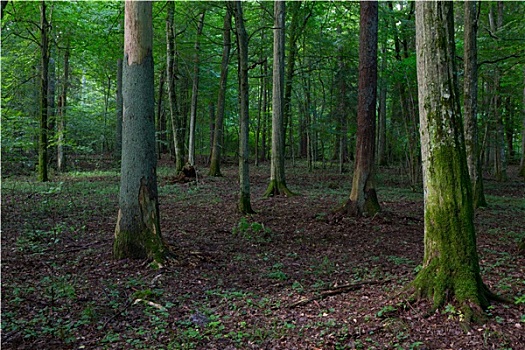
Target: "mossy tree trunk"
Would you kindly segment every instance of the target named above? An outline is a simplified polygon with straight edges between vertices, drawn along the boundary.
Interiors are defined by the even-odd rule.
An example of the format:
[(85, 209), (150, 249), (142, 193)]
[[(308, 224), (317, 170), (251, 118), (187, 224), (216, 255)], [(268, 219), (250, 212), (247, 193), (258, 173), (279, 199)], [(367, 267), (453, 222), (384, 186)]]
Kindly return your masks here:
[(149, 258), (159, 262), (164, 259), (167, 251), (162, 239), (160, 230), (156, 170), (154, 110), (154, 75), (152, 49), (153, 39), (152, 14), (152, 2), (126, 1), (125, 6), (125, 29), (123, 75), (123, 114), (121, 178), (118, 215), (113, 246), (113, 254), (116, 259), (131, 258)]
[(346, 209), (351, 215), (360, 216), (371, 216), (380, 211), (380, 206), (378, 201), (374, 184), (375, 133), (376, 119), (377, 61), (378, 1), (360, 1), (360, 33), (359, 62), (358, 103), (356, 155), (352, 187), (349, 200), (345, 205)]
[(455, 66), (455, 53), (453, 11), (453, 3), (444, 1), (416, 2), (416, 31), (417, 71), (419, 91), (420, 132), (422, 147), (423, 171), (425, 200), (424, 217), (424, 256), (423, 267), (413, 282), (416, 292), (416, 296), (431, 299), (435, 308), (442, 306), (447, 301), (455, 299), (464, 311), (467, 319), (481, 314), (481, 309), (487, 307), (490, 294), (481, 279), (473, 220), (472, 192), (468, 172), (461, 114), (459, 104), (459, 91)]
[(224, 117), (226, 96), (228, 72), (228, 65), (230, 60), (231, 44), (231, 20), (232, 16), (230, 11), (227, 7), (226, 10), (223, 27), (223, 47), (219, 88), (217, 106), (215, 118), (210, 165), (209, 174), (211, 176), (222, 176), (220, 168), (221, 161), (223, 128)]
[(248, 72), (248, 36), (245, 28), (244, 21), (243, 10), (241, 1), (227, 2), (234, 15), (235, 20), (236, 34), (238, 49), (238, 70), (239, 92), (239, 159), (239, 175), (240, 191), (238, 207), (239, 211), (244, 214), (250, 214), (254, 212), (251, 206), (250, 181), (249, 176), (249, 97)]
[(289, 196), (294, 194), (286, 187), (285, 172), (285, 161), (284, 157), (285, 153), (284, 144), (284, 121), (283, 117), (284, 105), (284, 84), (285, 30), (285, 1), (278, 0), (274, 2), (274, 17), (273, 72), (272, 111), (272, 142), (271, 165), (271, 173), (270, 182), (263, 197), (268, 197), (276, 195), (282, 195)]
[(465, 13), (464, 18), (464, 114), (465, 136), (465, 143), (467, 155), (467, 161), (473, 193), (473, 202), (474, 208), (483, 207), (487, 205), (484, 194), (481, 161), (479, 152), (477, 124), (477, 98), (478, 84), (477, 61), (477, 32), (478, 24), (477, 1), (467, 1), (464, 4)]

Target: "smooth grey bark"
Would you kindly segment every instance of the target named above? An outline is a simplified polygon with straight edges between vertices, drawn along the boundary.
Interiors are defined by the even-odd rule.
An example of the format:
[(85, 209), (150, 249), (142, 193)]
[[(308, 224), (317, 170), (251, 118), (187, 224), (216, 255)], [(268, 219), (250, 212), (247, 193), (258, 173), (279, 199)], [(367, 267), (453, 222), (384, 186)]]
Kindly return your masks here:
[(64, 56), (64, 71), (61, 94), (60, 94), (58, 103), (57, 120), (57, 131), (58, 135), (57, 142), (57, 170), (61, 172), (65, 171), (67, 163), (65, 148), (66, 138), (65, 140), (66, 124), (67, 98), (67, 94), (69, 85), (69, 62), (70, 52), (69, 47), (67, 47)]
[(47, 7), (45, 1), (42, 1), (40, 8), (40, 28), (41, 40), (40, 44), (41, 56), (41, 70), (40, 93), (40, 128), (39, 135), (38, 158), (38, 180), (42, 182), (46, 182), (49, 180), (48, 175), (48, 96), (48, 81), (49, 51), (49, 37), (48, 39), (49, 24), (47, 18), (46, 11)]
[(116, 127), (115, 144), (114, 157), (117, 161), (121, 161), (122, 149), (122, 127), (123, 109), (122, 86), (122, 72), (123, 60), (119, 58), (117, 61), (117, 78), (116, 101)]
[(188, 162), (191, 166), (195, 166), (195, 137), (196, 123), (198, 103), (199, 81), (199, 76), (200, 72), (199, 65), (200, 37), (202, 34), (204, 24), (205, 12), (204, 10), (199, 17), (197, 28), (197, 34), (195, 43), (194, 48), (195, 49), (194, 62), (193, 76), (192, 93), (190, 111), (190, 118), (189, 141), (188, 145), (189, 151), (188, 158)]
[(349, 199), (344, 208), (352, 215), (359, 216), (371, 216), (380, 211), (380, 206), (378, 201), (374, 183), (375, 134), (376, 120), (377, 74), (378, 5), (378, 1), (360, 1), (360, 27), (358, 101), (358, 109), (356, 155), (352, 188)]
[(467, 157), (467, 162), (473, 193), (473, 202), (474, 208), (483, 207), (487, 205), (484, 194), (481, 163), (479, 150), (477, 119), (477, 95), (478, 91), (477, 54), (477, 34), (478, 22), (477, 1), (470, 1), (466, 0), (464, 3), (464, 99), (464, 122), (465, 142)]
[(126, 1), (125, 6), (123, 82), (123, 113), (121, 179), (119, 199), (119, 209), (113, 245), (113, 254), (116, 259), (131, 258), (148, 258), (160, 262), (165, 259), (167, 251), (162, 240), (160, 229), (156, 167), (154, 108), (154, 72), (152, 51), (153, 47), (152, 2)]
[(231, 45), (231, 25), (232, 15), (230, 10), (226, 8), (223, 27), (223, 49), (221, 63), (221, 69), (217, 105), (217, 109), (215, 117), (210, 165), (209, 176), (222, 176), (220, 168), (221, 161), (222, 145), (223, 128), (225, 109), (226, 94), (228, 73), (228, 67), (230, 59)]
[(238, 50), (238, 70), (239, 92), (239, 175), (240, 191), (238, 207), (239, 211), (244, 214), (254, 213), (251, 205), (251, 201), (249, 171), (249, 97), (248, 72), (248, 36), (245, 28), (244, 21), (243, 10), (241, 1), (234, 1), (228, 5), (232, 7), (234, 15)]
[(274, 25), (273, 29), (274, 33), (273, 54), (273, 79), (272, 102), (272, 145), (270, 182), (264, 195), (266, 197), (277, 195), (284, 195), (289, 196), (293, 193), (288, 189), (286, 185), (284, 164), (285, 164), (284, 153), (284, 120), (283, 116), (284, 108), (284, 103), (285, 53), (285, 1), (279, 0), (274, 2)]
[(167, 8), (166, 31), (167, 53), (167, 68), (166, 76), (168, 88), (168, 98), (170, 109), (170, 116), (172, 127), (173, 141), (175, 152), (175, 173), (177, 174), (182, 170), (184, 161), (183, 148), (184, 148), (183, 125), (182, 118), (177, 99), (175, 80), (175, 72), (176, 68), (175, 55), (174, 11), (174, 1), (167, 1)]

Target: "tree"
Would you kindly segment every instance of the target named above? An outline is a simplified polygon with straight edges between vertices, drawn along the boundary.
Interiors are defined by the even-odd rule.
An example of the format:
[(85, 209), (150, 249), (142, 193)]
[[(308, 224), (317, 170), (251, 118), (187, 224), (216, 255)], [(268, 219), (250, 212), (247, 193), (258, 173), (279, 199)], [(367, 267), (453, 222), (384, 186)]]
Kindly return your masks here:
[(113, 254), (116, 259), (129, 258), (150, 258), (160, 262), (165, 258), (166, 250), (160, 232), (156, 167), (154, 110), (154, 75), (152, 51), (153, 47), (152, 2), (125, 1), (125, 28), (123, 74), (123, 110), (121, 178), (118, 215), (113, 246)]
[(197, 27), (197, 34), (195, 42), (195, 50), (193, 76), (192, 92), (190, 112), (190, 119), (189, 142), (188, 146), (189, 150), (188, 162), (191, 166), (195, 166), (195, 132), (197, 113), (197, 109), (199, 86), (199, 63), (200, 37), (202, 34), (204, 24), (204, 20), (206, 11), (204, 10), (199, 16)]
[(182, 118), (180, 114), (175, 86), (175, 73), (176, 69), (175, 58), (175, 49), (174, 16), (174, 1), (167, 1), (167, 8), (166, 31), (167, 53), (167, 71), (168, 99), (169, 103), (173, 137), (173, 141), (175, 150), (175, 171), (177, 174), (182, 170), (184, 157), (183, 152), (184, 139), (182, 133)]
[(122, 149), (122, 130), (123, 108), (122, 85), (122, 74), (123, 60), (119, 58), (117, 61), (117, 74), (116, 99), (116, 135), (114, 153), (114, 157), (117, 161), (121, 161)]
[(49, 52), (49, 37), (48, 39), (49, 24), (47, 19), (46, 10), (47, 7), (45, 1), (41, 1), (40, 12), (41, 17), (40, 28), (41, 40), (40, 44), (41, 54), (41, 66), (40, 105), (40, 127), (38, 152), (39, 156), (38, 160), (38, 180), (46, 183), (49, 179), (48, 176), (48, 82)]
[(249, 97), (248, 74), (248, 36), (245, 28), (243, 10), (241, 1), (234, 1), (229, 5), (234, 14), (238, 52), (238, 71), (239, 93), (239, 169), (240, 192), (238, 208), (241, 213), (246, 214), (255, 213), (251, 207), (250, 194), (249, 167)]
[(356, 156), (351, 194), (349, 200), (345, 206), (349, 213), (356, 216), (367, 215), (373, 215), (380, 211), (380, 206), (378, 201), (373, 179), (374, 173), (375, 141), (376, 109), (377, 69), (378, 1), (360, 1), (360, 30), (359, 65), (358, 125), (356, 149)]
[(444, 1), (416, 2), (416, 46), (417, 54), (420, 125), (420, 132), (422, 147), (424, 190), (424, 256), (423, 267), (413, 282), (416, 296), (433, 300), (434, 308), (438, 308), (450, 299), (456, 299), (468, 320), (481, 315), (481, 309), (487, 307), (489, 299), (493, 296), (482, 282), (476, 246), (476, 239), (473, 221), (472, 193), (468, 172), (461, 116), (459, 104), (459, 91), (456, 71), (453, 14), (453, 3)]
[(230, 9), (226, 8), (223, 27), (223, 47), (218, 95), (217, 108), (214, 125), (213, 137), (211, 155), (209, 174), (211, 176), (222, 176), (220, 169), (221, 160), (222, 138), (225, 107), (228, 70), (228, 66), (230, 58), (231, 44), (231, 19), (232, 17)]
[(464, 5), (465, 12), (464, 17), (464, 113), (465, 135), (465, 143), (467, 155), (467, 161), (473, 192), (473, 202), (474, 208), (483, 207), (487, 205), (484, 194), (483, 187), (483, 181), (480, 156), (478, 149), (477, 114), (477, 98), (478, 84), (477, 61), (477, 30), (478, 26), (477, 9), (477, 1), (466, 1)]
[(272, 103), (272, 142), (271, 165), (271, 175), (269, 185), (264, 195), (266, 197), (277, 195), (284, 195), (289, 196), (294, 194), (286, 187), (284, 163), (284, 124), (283, 120), (284, 94), (284, 73), (285, 41), (285, 1), (279, 0), (274, 2), (274, 29), (273, 80)]
[(57, 167), (58, 171), (64, 171), (66, 167), (65, 141), (66, 118), (67, 98), (67, 94), (69, 82), (69, 62), (70, 52), (69, 47), (66, 47), (66, 50), (64, 54), (64, 73), (62, 85), (62, 91), (59, 97), (58, 105), (57, 122), (57, 131), (58, 135), (57, 142)]

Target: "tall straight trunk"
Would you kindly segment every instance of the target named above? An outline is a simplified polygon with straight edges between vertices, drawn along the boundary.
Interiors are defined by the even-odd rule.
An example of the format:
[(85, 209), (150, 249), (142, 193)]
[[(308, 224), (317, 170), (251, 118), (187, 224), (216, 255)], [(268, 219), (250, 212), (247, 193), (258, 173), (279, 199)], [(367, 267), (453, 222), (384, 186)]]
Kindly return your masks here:
[(163, 105), (164, 86), (165, 82), (166, 70), (161, 70), (159, 73), (159, 85), (157, 103), (156, 121), (157, 137), (157, 153), (158, 159), (161, 159), (162, 154), (165, 152), (166, 138), (166, 132), (167, 132), (165, 116)]
[(121, 175), (119, 202), (119, 210), (113, 245), (113, 254), (116, 259), (133, 258), (148, 258), (161, 263), (166, 256), (167, 250), (163, 242), (160, 231), (156, 167), (154, 109), (154, 84), (152, 6), (152, 2), (126, 1), (125, 6), (123, 79), (123, 129)]
[(122, 87), (122, 72), (123, 60), (119, 58), (117, 61), (117, 78), (116, 101), (116, 124), (115, 145), (114, 156), (115, 160), (120, 161), (122, 154), (122, 128), (123, 110)]
[(188, 162), (191, 166), (195, 165), (195, 135), (198, 101), (199, 79), (200, 72), (199, 71), (199, 66), (200, 37), (202, 34), (204, 24), (205, 12), (204, 10), (200, 15), (197, 27), (197, 34), (195, 43), (194, 47), (195, 51), (194, 61), (193, 78), (191, 101), (190, 114), (189, 144), (188, 145), (189, 151)]
[[(47, 127), (48, 129), (48, 140), (56, 140), (56, 102), (55, 104), (56, 96), (56, 66), (55, 59), (51, 56), (53, 56), (55, 50), (51, 50), (49, 55), (48, 76), (47, 110), (48, 109), (47, 115), (48, 123)], [(51, 164), (53, 163), (55, 154), (48, 151), (48, 163)]]
[(38, 168), (38, 180), (42, 182), (46, 182), (49, 180), (48, 175), (48, 76), (49, 54), (48, 50), (49, 42), (48, 35), (49, 25), (46, 14), (46, 4), (43, 0), (40, 7), (41, 23), (40, 21), (41, 39), (40, 47), (41, 51), (41, 71), (40, 94), (40, 123), (39, 142), (38, 153), (39, 157)]
[[(496, 64), (494, 71), (493, 102), (492, 107), (495, 123), (495, 140), (494, 144), (495, 148), (494, 169), (494, 175), (497, 181), (507, 181), (507, 176), (506, 167), (507, 167), (505, 147), (504, 128), (503, 117), (502, 113), (501, 90), (500, 84), (501, 78), (501, 73), (500, 69)], [(495, 19), (494, 9), (491, 3), (490, 7), (489, 16), (490, 29), (494, 34), (502, 28), (503, 24), (503, 1), (497, 1), (497, 13)]]
[(356, 148), (356, 156), (352, 188), (346, 208), (351, 215), (359, 216), (363, 215), (370, 216), (376, 214), (380, 209), (374, 184), (375, 133), (376, 115), (377, 65), (378, 6), (378, 1), (360, 1), (360, 31), (359, 64), (358, 126)]
[(254, 213), (251, 204), (249, 169), (249, 97), (248, 74), (248, 36), (245, 29), (242, 2), (240, 1), (234, 1), (233, 4), (229, 3), (233, 10), (235, 21), (236, 32), (238, 51), (238, 70), (239, 92), (239, 146), (239, 175), (240, 191), (238, 207), (239, 211), (244, 214)]
[(268, 85), (268, 63), (266, 59), (263, 64), (263, 86), (264, 84), (263, 92), (262, 111), (263, 115), (262, 119), (262, 132), (261, 136), (262, 140), (261, 145), (261, 161), (267, 161), (267, 129), (269, 116), (268, 105), (269, 90)]
[(387, 110), (386, 106), (387, 102), (387, 80), (385, 76), (386, 74), (387, 63), (386, 48), (386, 38), (381, 47), (381, 77), (379, 83), (379, 91), (378, 114), (378, 126), (377, 149), (377, 161), (378, 165), (387, 165), (386, 152), (386, 138), (387, 134), (386, 129), (386, 115)]
[(61, 94), (60, 94), (58, 103), (57, 120), (57, 131), (58, 135), (57, 142), (57, 170), (61, 172), (65, 171), (66, 167), (65, 139), (66, 123), (67, 94), (69, 83), (69, 62), (70, 52), (69, 47), (67, 47), (64, 56), (64, 71)]
[(175, 44), (174, 21), (174, 1), (167, 1), (167, 8), (166, 31), (167, 53), (167, 68), (166, 76), (168, 88), (168, 97), (170, 109), (170, 113), (175, 153), (175, 171), (177, 174), (182, 170), (184, 163), (183, 147), (184, 143), (182, 118), (180, 112), (177, 100), (175, 81)]
[(477, 1), (464, 1), (464, 9), (465, 13), (464, 18), (464, 110), (465, 142), (468, 168), (473, 192), (473, 202), (474, 208), (483, 207), (487, 205), (484, 193), (481, 163), (478, 142), (477, 119), (477, 100), (478, 84), (477, 61), (477, 30), (478, 26), (477, 9)]
[(225, 107), (228, 72), (228, 65), (230, 60), (231, 44), (231, 21), (232, 15), (230, 10), (226, 8), (223, 27), (223, 47), (220, 78), (216, 113), (215, 118), (210, 165), (209, 176), (222, 176), (220, 168), (221, 163), (222, 143), (223, 130)]
[(521, 111), (522, 116), (521, 135), (521, 157), (519, 174), (523, 177), (525, 178), (525, 69), (523, 69), (523, 100), (522, 113)]
[(423, 266), (413, 282), (416, 296), (431, 299), (435, 308), (441, 307), (444, 303), (454, 300), (459, 303), (467, 321), (479, 315), (482, 308), (488, 307), (488, 300), (492, 295), (482, 282), (476, 245), (471, 187), (468, 173), (455, 60), (453, 3), (444, 1), (421, 2), (416, 2), (416, 33), (418, 86), (419, 90), (420, 129), (423, 161), (424, 194), (424, 257)]
[(285, 1), (279, 0), (274, 2), (274, 17), (273, 72), (272, 111), (272, 145), (270, 182), (264, 195), (266, 197), (277, 195), (284, 195), (289, 196), (293, 193), (288, 189), (286, 185), (284, 165), (285, 164), (284, 155), (284, 122), (283, 117), (284, 87), (285, 25)]

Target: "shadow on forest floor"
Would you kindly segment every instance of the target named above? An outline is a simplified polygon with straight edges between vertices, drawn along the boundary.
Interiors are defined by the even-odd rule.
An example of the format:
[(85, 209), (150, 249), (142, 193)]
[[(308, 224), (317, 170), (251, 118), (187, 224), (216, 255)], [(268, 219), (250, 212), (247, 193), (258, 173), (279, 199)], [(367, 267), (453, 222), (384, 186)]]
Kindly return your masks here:
[(514, 305), (495, 304), (488, 309), (489, 321), (466, 331), (460, 326), (461, 314), (451, 303), (428, 317), (423, 317), (430, 307), (425, 303), (408, 304), (398, 296), (420, 267), (423, 251), (422, 194), (410, 191), (397, 167), (379, 169), (378, 198), (388, 215), (359, 219), (347, 218), (330, 224), (326, 217), (349, 195), (351, 178), (349, 174), (338, 175), (335, 168), (308, 173), (303, 165), (287, 169), (288, 188), (301, 195), (289, 198), (261, 199), (269, 179), (269, 166), (251, 167), (252, 205), (258, 214), (244, 217), (236, 212), (238, 185), (236, 167), (224, 166), (222, 179), (207, 177), (205, 168), (200, 168), (199, 183), (171, 184), (171, 169), (165, 164), (158, 169), (162, 234), (178, 254), (176, 259), (156, 270), (145, 261), (114, 261), (111, 257), (112, 238), (116, 219), (119, 176), (116, 170), (79, 171), (55, 177), (53, 182), (42, 184), (18, 176), (2, 181), (2, 349), (11, 349), (317, 349), (525, 349), (525, 258), (517, 254), (517, 241), (525, 235), (525, 183), (514, 175), (504, 184), (485, 178), (489, 207), (476, 212), (479, 251), (483, 278), (492, 290), (516, 300)]

